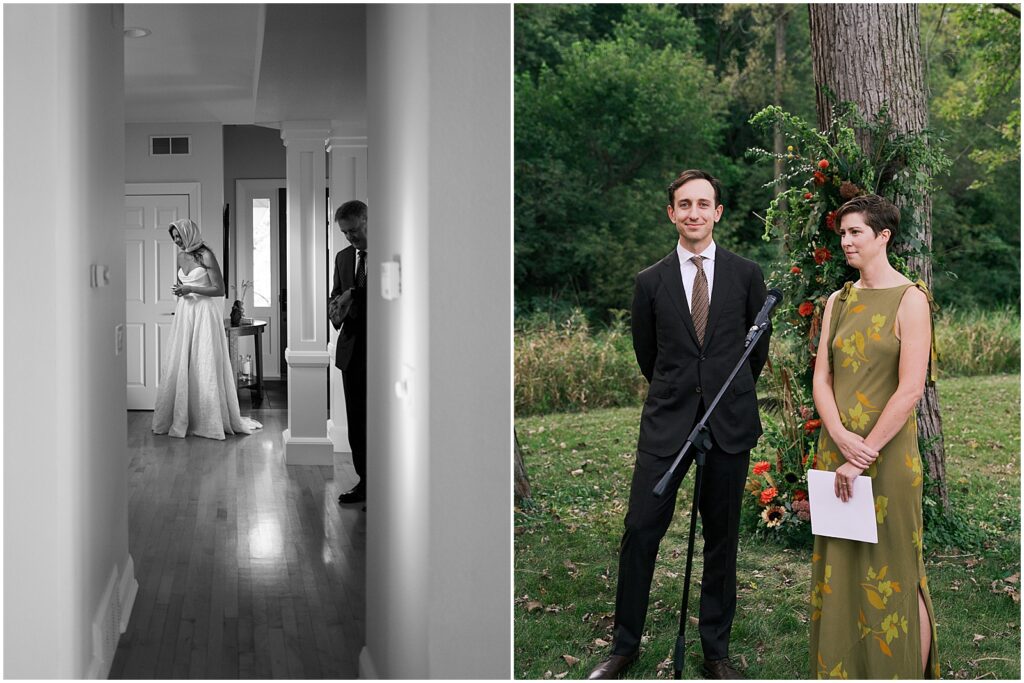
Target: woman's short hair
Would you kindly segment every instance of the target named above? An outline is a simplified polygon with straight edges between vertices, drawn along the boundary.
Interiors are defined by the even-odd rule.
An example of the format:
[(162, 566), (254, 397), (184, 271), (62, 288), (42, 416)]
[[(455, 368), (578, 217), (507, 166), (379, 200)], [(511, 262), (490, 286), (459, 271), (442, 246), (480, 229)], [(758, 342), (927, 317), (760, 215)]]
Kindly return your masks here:
[(707, 180), (712, 186), (714, 190), (716, 207), (721, 204), (721, 188), (720, 181), (709, 173), (702, 170), (694, 169), (690, 169), (682, 172), (667, 188), (668, 194), (668, 206), (674, 205), (674, 194), (677, 189), (684, 184), (692, 180), (699, 179)]
[(843, 216), (853, 213), (863, 213), (865, 223), (872, 229), (876, 236), (884, 229), (890, 230), (890, 243), (896, 235), (900, 221), (900, 211), (893, 203), (878, 195), (870, 194), (855, 197), (846, 202), (836, 211), (835, 222), (837, 229), (841, 226)]

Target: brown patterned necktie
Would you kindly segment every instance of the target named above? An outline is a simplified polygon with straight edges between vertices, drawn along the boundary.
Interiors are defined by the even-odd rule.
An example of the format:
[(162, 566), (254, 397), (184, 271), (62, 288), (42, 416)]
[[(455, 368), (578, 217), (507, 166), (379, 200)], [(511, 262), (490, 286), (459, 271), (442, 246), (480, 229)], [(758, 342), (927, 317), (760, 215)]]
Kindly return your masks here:
[(704, 257), (700, 256), (694, 256), (689, 260), (695, 264), (697, 271), (692, 288), (691, 303), (691, 314), (699, 342), (703, 345), (709, 308), (708, 282), (702, 264)]

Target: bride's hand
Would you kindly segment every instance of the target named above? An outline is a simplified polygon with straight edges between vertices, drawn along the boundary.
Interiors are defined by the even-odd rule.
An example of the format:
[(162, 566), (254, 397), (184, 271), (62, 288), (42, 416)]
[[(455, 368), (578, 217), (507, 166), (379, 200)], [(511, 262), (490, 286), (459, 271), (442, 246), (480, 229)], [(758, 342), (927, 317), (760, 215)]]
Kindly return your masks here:
[(841, 434), (834, 435), (833, 439), (841, 453), (847, 462), (863, 470), (870, 466), (878, 456), (879, 453), (868, 446), (863, 437), (851, 431), (843, 429)]
[(191, 292), (188, 286), (178, 283), (172, 286), (172, 291), (174, 295), (179, 297)]

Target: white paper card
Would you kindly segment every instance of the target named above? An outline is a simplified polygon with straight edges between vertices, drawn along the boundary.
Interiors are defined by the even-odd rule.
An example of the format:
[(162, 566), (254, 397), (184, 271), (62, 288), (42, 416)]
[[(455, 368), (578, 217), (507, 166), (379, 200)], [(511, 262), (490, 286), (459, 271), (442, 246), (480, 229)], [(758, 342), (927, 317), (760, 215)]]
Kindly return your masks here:
[(872, 478), (865, 476), (858, 476), (854, 482), (852, 497), (846, 502), (835, 495), (835, 473), (821, 470), (808, 470), (807, 475), (812, 530), (812, 534), (873, 543), (877, 543), (877, 527), (872, 484)]

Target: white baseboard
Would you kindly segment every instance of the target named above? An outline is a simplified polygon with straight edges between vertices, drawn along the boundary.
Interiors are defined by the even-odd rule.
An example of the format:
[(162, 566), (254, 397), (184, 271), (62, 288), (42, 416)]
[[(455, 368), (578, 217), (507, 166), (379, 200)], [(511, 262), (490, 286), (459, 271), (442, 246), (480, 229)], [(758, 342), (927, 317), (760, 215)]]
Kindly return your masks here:
[(133, 610), (134, 602), (138, 592), (139, 585), (134, 575), (134, 562), (130, 553), (127, 557), (124, 573), (123, 571), (119, 585), (119, 591), (121, 612), (119, 623), (119, 631), (121, 634), (125, 633)]
[(359, 659), (359, 678), (362, 679), (374, 680), (379, 679), (378, 673), (368, 649), (368, 647), (364, 645), (360, 652)]
[(283, 438), (285, 449), (285, 465), (311, 465), (333, 467), (333, 461), (334, 445), (328, 437), (292, 437), (290, 428), (283, 431)]

